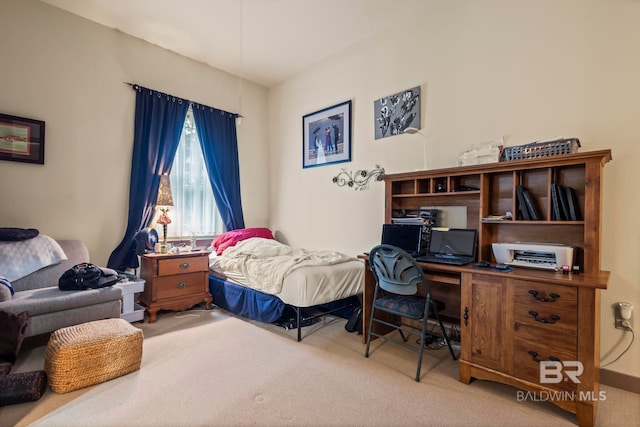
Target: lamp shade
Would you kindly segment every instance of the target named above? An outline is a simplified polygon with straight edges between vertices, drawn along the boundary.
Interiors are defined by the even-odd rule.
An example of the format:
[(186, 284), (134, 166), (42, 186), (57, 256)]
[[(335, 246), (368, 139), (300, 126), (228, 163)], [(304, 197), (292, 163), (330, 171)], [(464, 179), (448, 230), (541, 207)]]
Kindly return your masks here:
[(172, 194), (169, 176), (168, 174), (162, 174), (160, 184), (158, 192), (157, 205), (164, 206), (172, 206), (174, 205), (172, 197)]

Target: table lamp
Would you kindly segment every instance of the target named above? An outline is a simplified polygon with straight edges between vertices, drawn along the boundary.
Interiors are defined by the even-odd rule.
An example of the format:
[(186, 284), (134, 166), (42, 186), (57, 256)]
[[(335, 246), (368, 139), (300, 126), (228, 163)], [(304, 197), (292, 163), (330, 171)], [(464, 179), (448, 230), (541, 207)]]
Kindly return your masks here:
[(163, 225), (163, 242), (165, 246), (167, 242), (167, 225), (171, 223), (171, 220), (168, 216), (169, 206), (173, 206), (172, 194), (169, 176), (166, 174), (162, 174), (158, 193), (157, 204), (161, 212), (161, 213), (156, 222)]

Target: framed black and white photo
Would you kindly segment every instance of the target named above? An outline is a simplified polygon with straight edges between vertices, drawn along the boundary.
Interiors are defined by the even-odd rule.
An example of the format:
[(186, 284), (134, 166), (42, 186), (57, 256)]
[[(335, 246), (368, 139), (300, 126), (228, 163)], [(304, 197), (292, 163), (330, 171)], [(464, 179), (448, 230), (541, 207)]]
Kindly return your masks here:
[(421, 118), (420, 109), (420, 88), (419, 86), (388, 96), (386, 96), (374, 101), (375, 140), (395, 135), (402, 134), (406, 128), (411, 127), (419, 129), (421, 128), (420, 122)]
[(0, 160), (23, 162), (40, 164), (44, 164), (44, 140), (45, 122), (43, 121), (8, 115), (0, 114)]
[(307, 168), (351, 161), (351, 100), (303, 116), (302, 120), (303, 136), (303, 168)]

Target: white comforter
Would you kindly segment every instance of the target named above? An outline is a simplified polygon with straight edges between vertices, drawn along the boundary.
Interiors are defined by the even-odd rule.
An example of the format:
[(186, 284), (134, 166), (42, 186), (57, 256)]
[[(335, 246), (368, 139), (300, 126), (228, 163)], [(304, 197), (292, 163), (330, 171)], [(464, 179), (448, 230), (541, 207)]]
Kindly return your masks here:
[(220, 268), (224, 271), (233, 274), (240, 274), (248, 279), (252, 284), (253, 288), (269, 294), (276, 294), (280, 292), (286, 275), (301, 267), (331, 265), (351, 261), (356, 259), (339, 252), (326, 250), (312, 250), (290, 247), (274, 240), (261, 238), (251, 238), (238, 243), (233, 247), (226, 249), (218, 260)]

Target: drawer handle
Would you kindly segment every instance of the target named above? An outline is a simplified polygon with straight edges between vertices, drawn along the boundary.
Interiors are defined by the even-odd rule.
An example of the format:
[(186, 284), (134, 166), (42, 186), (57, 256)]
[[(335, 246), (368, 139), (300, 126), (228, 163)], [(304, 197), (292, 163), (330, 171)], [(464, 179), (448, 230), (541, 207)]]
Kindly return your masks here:
[[(533, 361), (540, 363), (542, 360), (541, 360), (537, 358), (538, 354), (537, 352), (533, 351), (528, 351), (528, 353), (532, 358)], [(553, 356), (550, 356), (549, 359), (551, 361), (558, 362), (561, 360)]]
[(181, 264), (180, 264), (179, 268), (184, 269), (188, 269), (190, 266), (190, 264), (186, 262)]
[(181, 283), (178, 283), (177, 287), (181, 289), (188, 287), (186, 286), (188, 285), (184, 282), (179, 282)]
[(549, 294), (550, 298), (538, 297), (537, 296), (538, 292), (534, 290), (529, 290), (528, 293), (532, 295), (532, 299), (542, 302), (554, 302), (561, 296), (555, 293), (551, 293)]
[(560, 317), (554, 314), (550, 314), (549, 319), (539, 318), (538, 317), (538, 312), (534, 311), (528, 311), (529, 315), (536, 321), (542, 323), (555, 324), (559, 319), (560, 321)]

